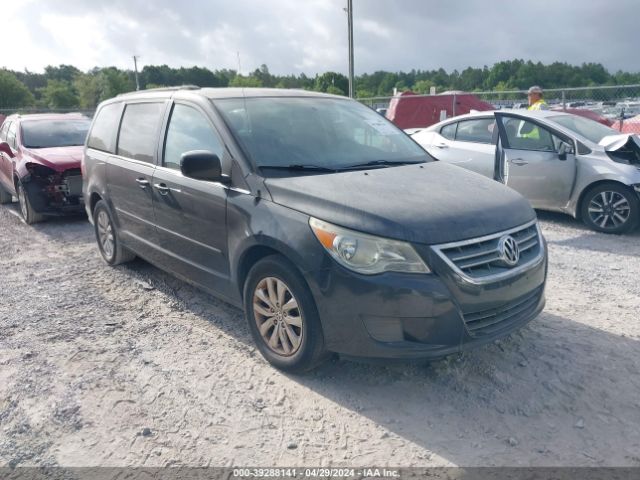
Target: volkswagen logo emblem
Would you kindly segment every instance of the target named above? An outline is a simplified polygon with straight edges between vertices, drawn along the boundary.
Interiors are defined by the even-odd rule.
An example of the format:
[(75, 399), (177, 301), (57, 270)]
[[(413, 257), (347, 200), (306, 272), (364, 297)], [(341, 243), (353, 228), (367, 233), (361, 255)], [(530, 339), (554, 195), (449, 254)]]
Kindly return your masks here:
[(500, 255), (502, 261), (505, 265), (509, 267), (513, 267), (517, 265), (519, 261), (520, 257), (520, 253), (518, 243), (513, 237), (507, 235), (500, 238), (498, 245), (498, 251)]

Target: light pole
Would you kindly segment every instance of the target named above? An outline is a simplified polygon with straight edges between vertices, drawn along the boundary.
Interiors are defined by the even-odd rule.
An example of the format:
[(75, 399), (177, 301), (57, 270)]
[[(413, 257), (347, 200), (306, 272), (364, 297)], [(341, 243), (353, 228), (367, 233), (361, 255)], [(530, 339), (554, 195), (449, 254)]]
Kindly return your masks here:
[(349, 91), (348, 93), (350, 98), (354, 98), (354, 58), (353, 35), (353, 0), (347, 0), (348, 29), (348, 37), (349, 59), (349, 66), (348, 85)]
[(140, 90), (139, 80), (138, 76), (137, 63), (137, 59), (140, 57), (135, 55), (133, 56), (134, 64), (134, 71), (135, 75), (136, 89), (137, 91)]

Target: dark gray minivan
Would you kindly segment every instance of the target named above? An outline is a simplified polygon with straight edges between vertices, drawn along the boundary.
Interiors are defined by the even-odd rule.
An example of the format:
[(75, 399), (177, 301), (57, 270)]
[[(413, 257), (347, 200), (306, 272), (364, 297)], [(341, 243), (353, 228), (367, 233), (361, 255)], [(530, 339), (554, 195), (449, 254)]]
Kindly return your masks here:
[(310, 369), (332, 352), (347, 356), (399, 358), (436, 358), (500, 338), (527, 323), (543, 309), (547, 263), (546, 247), (533, 210), (523, 197), (498, 182), (435, 160), (399, 129), (372, 110), (348, 98), (303, 91), (260, 89), (203, 89), (184, 87), (129, 93), (100, 104), (87, 139), (83, 162), (83, 190), (88, 216), (93, 222), (100, 252), (107, 263), (113, 266), (138, 256), (243, 309), (255, 342), (266, 359), (280, 369), (295, 371)]

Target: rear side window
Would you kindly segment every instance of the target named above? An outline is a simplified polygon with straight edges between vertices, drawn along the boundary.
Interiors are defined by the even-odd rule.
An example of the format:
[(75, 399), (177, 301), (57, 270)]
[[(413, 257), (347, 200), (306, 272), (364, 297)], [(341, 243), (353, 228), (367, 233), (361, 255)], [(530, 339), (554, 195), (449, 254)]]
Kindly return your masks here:
[(158, 131), (164, 108), (164, 103), (139, 103), (127, 105), (122, 120), (118, 140), (117, 154), (125, 157), (150, 163), (154, 162), (156, 148), (158, 137)]
[(492, 117), (485, 119), (476, 119), (463, 121), (459, 122), (455, 137), (456, 141), (470, 142), (491, 144), (495, 121)]
[(87, 143), (87, 147), (111, 153), (115, 153), (115, 141), (122, 105), (119, 103), (114, 103), (105, 106), (98, 112), (94, 121)]
[(440, 133), (443, 137), (450, 140), (454, 140), (456, 131), (457, 123), (452, 123), (442, 127)]
[(173, 109), (166, 137), (164, 157), (164, 166), (175, 169), (180, 169), (180, 162), (182, 154), (189, 151), (198, 150), (206, 150), (216, 154), (220, 159), (222, 156), (223, 148), (222, 143), (214, 132), (210, 124), (203, 114), (191, 107), (179, 104), (176, 104)]

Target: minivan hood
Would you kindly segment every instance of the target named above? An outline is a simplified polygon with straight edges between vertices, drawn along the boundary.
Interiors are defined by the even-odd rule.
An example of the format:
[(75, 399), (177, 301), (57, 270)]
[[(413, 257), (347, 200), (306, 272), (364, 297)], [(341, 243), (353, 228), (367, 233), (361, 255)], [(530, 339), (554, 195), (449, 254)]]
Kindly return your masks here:
[(605, 151), (610, 152), (614, 152), (619, 150), (627, 146), (634, 144), (635, 148), (640, 149), (640, 137), (635, 134), (621, 134), (617, 135), (613, 135), (607, 136), (602, 138), (598, 144), (603, 147)]
[(424, 164), (355, 171), (281, 178), (269, 178), (264, 181), (274, 202), (337, 225), (380, 236), (418, 243), (437, 244), (477, 237), (509, 229), (536, 219), (535, 212), (522, 196), (500, 183), (459, 167), (438, 162)]

